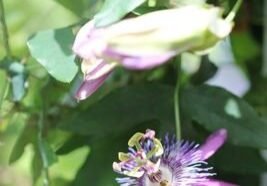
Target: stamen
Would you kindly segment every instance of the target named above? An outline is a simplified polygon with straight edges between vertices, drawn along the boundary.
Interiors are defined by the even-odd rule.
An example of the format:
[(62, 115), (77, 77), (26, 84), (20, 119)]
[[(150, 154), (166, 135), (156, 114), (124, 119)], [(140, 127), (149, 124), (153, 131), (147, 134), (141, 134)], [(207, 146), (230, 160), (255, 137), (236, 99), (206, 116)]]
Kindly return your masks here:
[(159, 183), (160, 182), (162, 178), (162, 174), (160, 170), (155, 173), (151, 173), (153, 174), (148, 175), (149, 179), (152, 183)]

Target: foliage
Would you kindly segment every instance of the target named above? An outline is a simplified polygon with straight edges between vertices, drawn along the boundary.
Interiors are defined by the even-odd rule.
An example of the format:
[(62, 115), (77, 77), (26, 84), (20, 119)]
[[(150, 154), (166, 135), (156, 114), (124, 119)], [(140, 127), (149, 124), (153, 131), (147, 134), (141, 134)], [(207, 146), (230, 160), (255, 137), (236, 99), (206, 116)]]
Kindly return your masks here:
[[(83, 186), (89, 185), (100, 186), (115, 186), (115, 174), (112, 170), (112, 162), (117, 159), (116, 154), (127, 147), (127, 139), (136, 132), (151, 128), (163, 137), (165, 133), (175, 134), (177, 127), (177, 117), (174, 106), (178, 107), (182, 138), (200, 142), (210, 133), (220, 128), (227, 128), (229, 135), (227, 143), (210, 161), (221, 178), (245, 186), (257, 185), (260, 175), (267, 171), (267, 163), (261, 153), (267, 148), (267, 109), (266, 78), (262, 72), (266, 71), (261, 49), (267, 45), (258, 36), (262, 34), (264, 29), (262, 14), (247, 14), (247, 11), (256, 11), (256, 7), (262, 7), (262, 1), (244, 2), (235, 21), (235, 27), (229, 38), (229, 46), (221, 45), (216, 52), (200, 56), (193, 54), (190, 58), (178, 57), (172, 59), (167, 63), (151, 70), (134, 71), (117, 67), (102, 87), (86, 100), (81, 102), (75, 100), (74, 95), (82, 79), (80, 68), (80, 59), (76, 57), (72, 51), (72, 46), (78, 29), (91, 18), (95, 21), (97, 27), (101, 28), (115, 23), (126, 17), (132, 17), (154, 11), (172, 7), (174, 2), (179, 8), (185, 4), (204, 4), (202, 0), (191, 1), (175, 0), (168, 4), (163, 0), (75, 0), (53, 0), (38, 2), (31, 0), (23, 2), (12, 0), (0, 0), (5, 6), (5, 19), (9, 33), (9, 38), (1, 37), (0, 44), (0, 185), (28, 185)], [(250, 89), (244, 97), (235, 95), (228, 89), (207, 84), (207, 80), (214, 77), (228, 63), (239, 69), (250, 83)], [(225, 8), (227, 15), (234, 2), (229, 0), (220, 1), (206, 1)], [(224, 79), (238, 87), (239, 83), (225, 75)], [(8, 39), (12, 53), (7, 52), (5, 43)], [(245, 178), (251, 178), (252, 182), (244, 183)]]

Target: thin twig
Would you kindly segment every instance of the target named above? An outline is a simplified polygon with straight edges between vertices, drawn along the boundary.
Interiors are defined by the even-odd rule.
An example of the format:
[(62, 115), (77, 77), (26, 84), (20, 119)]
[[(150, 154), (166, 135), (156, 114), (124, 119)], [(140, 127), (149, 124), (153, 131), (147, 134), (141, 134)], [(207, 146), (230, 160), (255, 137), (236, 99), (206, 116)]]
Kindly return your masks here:
[(9, 82), (6, 78), (6, 80), (4, 80), (4, 84), (2, 90), (0, 90), (0, 108), (1, 110), (4, 100), (5, 96), (7, 92), (9, 84)]
[(230, 22), (231, 20), (232, 22), (235, 17), (243, 2), (243, 0), (237, 0), (237, 1), (234, 6), (233, 8), (226, 18), (226, 20)]
[[(263, 61), (262, 72), (262, 76), (265, 78), (267, 78), (267, 22), (265, 21), (263, 21), (264, 25), (264, 38), (263, 43), (264, 41), (263, 48)], [(263, 13), (263, 17), (266, 18), (267, 14), (267, 0), (264, 0)]]
[(0, 0), (0, 19), (3, 35), (4, 46), (6, 53), (7, 57), (11, 57), (11, 51), (9, 43), (9, 39), (8, 30), (6, 22), (5, 17), (4, 5), (3, 0)]
[(180, 81), (181, 75), (181, 60), (177, 61), (177, 80), (175, 89), (174, 94), (174, 107), (175, 117), (176, 131), (176, 135), (177, 139), (181, 139), (181, 128), (180, 111), (180, 88), (181, 84), (180, 86), (181, 79)]
[(48, 186), (50, 185), (49, 170), (46, 156), (46, 152), (44, 150), (44, 142), (43, 138), (44, 124), (44, 109), (40, 112), (39, 116), (38, 127), (38, 141), (39, 151), (42, 159), (43, 169), (44, 176), (43, 183), (44, 186)]

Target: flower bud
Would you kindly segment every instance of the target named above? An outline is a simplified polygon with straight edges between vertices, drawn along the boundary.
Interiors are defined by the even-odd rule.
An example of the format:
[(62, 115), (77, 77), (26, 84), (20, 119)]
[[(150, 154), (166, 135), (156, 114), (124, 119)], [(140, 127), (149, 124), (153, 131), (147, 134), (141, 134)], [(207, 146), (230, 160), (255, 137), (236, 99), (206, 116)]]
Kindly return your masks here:
[(195, 51), (204, 50), (211, 47), (221, 39), (225, 37), (230, 33), (233, 24), (226, 21), (221, 18), (222, 11), (216, 7), (186, 6), (181, 8), (157, 11), (135, 18), (125, 20), (113, 25), (106, 29), (106, 38), (107, 48), (122, 54), (130, 56), (141, 56), (143, 57), (148, 56), (163, 55), (167, 53), (175, 53), (177, 54), (184, 51)]
[[(90, 79), (90, 85), (92, 79), (97, 79), (103, 84), (104, 77), (99, 79), (99, 74), (104, 76), (114, 68), (114, 66), (120, 64), (129, 69), (149, 69), (155, 67), (164, 63), (174, 56), (184, 51), (195, 52), (204, 51), (214, 46), (220, 40), (226, 37), (231, 31), (233, 23), (222, 18), (222, 12), (219, 8), (211, 6), (199, 6), (188, 5), (179, 8), (157, 11), (134, 18), (123, 20), (113, 25), (103, 28), (94, 28), (94, 20), (87, 23), (78, 33), (73, 46), (73, 51), (85, 61), (82, 66), (83, 71), (86, 75), (86, 80)], [(99, 60), (107, 68), (98, 68)], [(90, 91), (83, 95), (92, 95)], [(89, 77), (97, 75), (98, 78)], [(97, 70), (102, 70), (98, 74)]]

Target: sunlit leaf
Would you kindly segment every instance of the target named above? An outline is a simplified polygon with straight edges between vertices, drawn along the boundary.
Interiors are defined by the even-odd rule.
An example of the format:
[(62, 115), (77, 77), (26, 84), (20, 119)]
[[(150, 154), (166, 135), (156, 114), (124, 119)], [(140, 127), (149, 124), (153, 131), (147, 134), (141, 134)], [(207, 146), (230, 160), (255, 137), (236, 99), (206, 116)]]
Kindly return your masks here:
[(13, 163), (19, 159), (23, 154), (26, 146), (30, 143), (34, 143), (36, 139), (36, 134), (35, 136), (36, 131), (32, 125), (28, 124), (27, 124), (24, 129), (23, 129), (16, 142), (12, 150), (11, 154), (9, 158), (9, 162), (10, 164)]
[[(97, 143), (92, 147), (91, 148), (91, 152), (85, 163), (82, 167), (78, 172), (77, 176), (72, 185), (73, 186), (85, 186), (89, 185), (100, 186), (106, 185), (111, 186), (116, 186), (115, 179), (116, 174), (113, 172), (112, 167), (112, 162), (116, 160), (117, 156), (117, 153), (122, 150), (123, 139), (125, 144), (126, 140), (125, 138), (119, 138), (120, 141), (116, 141), (112, 139), (106, 140), (104, 141), (106, 142), (101, 141)], [(116, 143), (116, 145), (113, 144)]]
[(139, 6), (147, 0), (126, 0), (128, 1), (122, 0), (106, 0), (101, 10), (96, 14), (94, 18), (96, 26), (99, 27), (107, 26), (108, 25), (118, 21), (119, 20)]
[(75, 63), (75, 56), (72, 52), (71, 48), (74, 40), (74, 35), (70, 28), (62, 28), (62, 29), (43, 31), (38, 33), (31, 38), (27, 43), (30, 50), (31, 54), (48, 72), (51, 75), (56, 79), (63, 82), (70, 82), (74, 78), (78, 71), (78, 67)]
[[(88, 147), (80, 147), (82, 148), (78, 148), (71, 152), (70, 153), (59, 156), (58, 157), (59, 160), (58, 163), (53, 165), (50, 170), (51, 174), (55, 175), (55, 177), (59, 177), (63, 178), (67, 180), (71, 180), (75, 179), (76, 174), (81, 167), (85, 162), (87, 155), (88, 157), (89, 151)], [(74, 161), (75, 163), (75, 164), (73, 163)]]
[(40, 177), (42, 173), (42, 169), (43, 167), (40, 155), (38, 152), (38, 150), (36, 147), (35, 150), (36, 151), (32, 160), (31, 169), (33, 183), (36, 183)]

